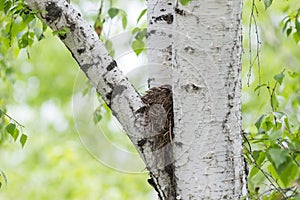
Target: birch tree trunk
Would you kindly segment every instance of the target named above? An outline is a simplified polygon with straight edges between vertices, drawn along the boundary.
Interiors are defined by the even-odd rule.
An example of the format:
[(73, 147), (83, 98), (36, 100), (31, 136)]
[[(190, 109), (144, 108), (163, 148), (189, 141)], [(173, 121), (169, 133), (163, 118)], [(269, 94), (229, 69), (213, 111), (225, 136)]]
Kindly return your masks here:
[(241, 124), (241, 71), (242, 39), (241, 22), (242, 0), (192, 0), (188, 6), (182, 6), (178, 2), (175, 6), (174, 36), (173, 85), (174, 113), (174, 148), (176, 191), (176, 199), (184, 200), (215, 199), (240, 199), (245, 193), (245, 179), (242, 149)]
[[(149, 50), (149, 61), (156, 64), (162, 62), (162, 66), (154, 67), (149, 80), (151, 86), (172, 83), (173, 91), (175, 136), (173, 139), (173, 114), (171, 119), (169, 113), (161, 113), (151, 109), (150, 104), (157, 108), (165, 108), (164, 98), (170, 97), (171, 88), (163, 87), (159, 92), (152, 90), (148, 93), (148, 97), (141, 97), (118, 68), (116, 62), (110, 56), (93, 29), (67, 1), (61, 0), (25, 0), (33, 10), (38, 10), (42, 19), (46, 23), (55, 31), (63, 30), (67, 28), (71, 31), (59, 36), (62, 41), (70, 51), (80, 67), (100, 94), (120, 122), (143, 159), (150, 173), (149, 183), (154, 187), (158, 194), (160, 200), (211, 199), (240, 199), (245, 192), (245, 185), (244, 166), (242, 154), (240, 100), (241, 92), (240, 74), (241, 70), (241, 0), (192, 0), (188, 7), (180, 6), (177, 1), (172, 10), (170, 1), (149, 1), (149, 23), (153, 22), (148, 31), (148, 43), (152, 49), (162, 49), (158, 52)], [(170, 127), (165, 127), (165, 121), (159, 121), (168, 134), (157, 135), (153, 134), (153, 126), (149, 125), (149, 116), (153, 110), (158, 117), (154, 120), (167, 118)], [(157, 31), (157, 25), (169, 28), (174, 21), (172, 36), (168, 31)], [(173, 70), (170, 70), (170, 48), (173, 52), (172, 56)], [(172, 49), (170, 37), (174, 42)], [(164, 142), (162, 147), (159, 142)]]
[(148, 85), (149, 88), (167, 84), (170, 85), (172, 84), (172, 39), (173, 13), (173, 0), (148, 0), (147, 17), (147, 52), (149, 72)]

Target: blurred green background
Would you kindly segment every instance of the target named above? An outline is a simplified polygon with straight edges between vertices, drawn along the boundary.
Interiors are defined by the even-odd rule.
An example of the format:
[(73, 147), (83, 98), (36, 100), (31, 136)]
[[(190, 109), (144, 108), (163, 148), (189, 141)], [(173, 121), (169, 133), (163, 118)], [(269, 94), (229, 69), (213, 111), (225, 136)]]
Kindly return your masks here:
[[(0, 154), (0, 169), (5, 172), (9, 183), (0, 189), (0, 199), (6, 200), (25, 199), (63, 199), (140, 200), (155, 199), (155, 193), (147, 182), (148, 176), (132, 146), (123, 132), (110, 122), (112, 118), (108, 110), (103, 110), (102, 121), (98, 128), (117, 149), (127, 150), (132, 157), (123, 159), (121, 163), (113, 163), (116, 157), (109, 147), (99, 141), (90, 138), (93, 142), (93, 148), (86, 148), (85, 142), (91, 142), (84, 139), (94, 132), (94, 126), (85, 133), (78, 130), (78, 121), (74, 120), (73, 111), (73, 95), (81, 92), (77, 90), (77, 79), (80, 74), (80, 70), (68, 51), (58, 39), (48, 30), (46, 34), (46, 38), (29, 48), (30, 60), (25, 49), (18, 54), (14, 52), (2, 52), (0, 58), (11, 66), (9, 72), (1, 73), (7, 80), (0, 80), (0, 107), (6, 105), (8, 114), (25, 126), (24, 131), (28, 136), (28, 140), (24, 148), (18, 143), (9, 137), (5, 140), (1, 137)], [(299, 45), (291, 36), (287, 37), (282, 31), (281, 21), (285, 15), (296, 8), (300, 8), (299, 1), (276, 1), (266, 12), (262, 3), (257, 1), (257, 8), (259, 12), (257, 19), (261, 43), (260, 56), (261, 70), (260, 68), (261, 83), (274, 84), (273, 76), (283, 70), (300, 73), (300, 52)], [(244, 4), (243, 17), (244, 54), (243, 59), (243, 128), (247, 131), (255, 130), (254, 123), (261, 114), (272, 111), (268, 103), (269, 95), (266, 89), (262, 88), (259, 95), (254, 90), (259, 83), (259, 75), (257, 65), (253, 66), (252, 74), (249, 87), (247, 85), (247, 75), (249, 67), (249, 47), (248, 26), (252, 1), (246, 0)], [(278, 89), (280, 108), (291, 116), (291, 120), (294, 124), (298, 124), (300, 119), (299, 105), (300, 103), (299, 76), (293, 77), (286, 75), (283, 83)], [(115, 7), (121, 7), (127, 11), (129, 20), (129, 30), (136, 25), (135, 21), (139, 14), (137, 7), (141, 12), (145, 5), (142, 1), (122, 2), (113, 1)], [(94, 1), (77, 1), (73, 2), (91, 22), (97, 13), (98, 2)], [(121, 22), (117, 20), (112, 22), (111, 37), (122, 31)], [(255, 50), (256, 39), (255, 30), (251, 35)], [(143, 68), (135, 70), (134, 74), (144, 74)], [(84, 90), (87, 81), (83, 80), (80, 88)], [(261, 177), (257, 176), (252, 182), (259, 182)], [(139, 88), (144, 83), (137, 82)], [(142, 79), (137, 77), (133, 80)], [(92, 120), (92, 115), (88, 116)]]

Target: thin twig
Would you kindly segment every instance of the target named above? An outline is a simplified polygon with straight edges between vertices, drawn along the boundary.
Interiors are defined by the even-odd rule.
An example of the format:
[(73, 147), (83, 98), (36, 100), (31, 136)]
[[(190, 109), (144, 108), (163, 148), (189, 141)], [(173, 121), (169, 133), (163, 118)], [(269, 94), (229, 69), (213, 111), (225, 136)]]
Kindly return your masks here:
[(16, 120), (10, 116), (6, 113), (1, 110), (0, 110), (2, 113), (4, 115), (10, 119), (12, 121), (17, 124), (20, 128), (24, 128), (25, 126), (21, 124)]

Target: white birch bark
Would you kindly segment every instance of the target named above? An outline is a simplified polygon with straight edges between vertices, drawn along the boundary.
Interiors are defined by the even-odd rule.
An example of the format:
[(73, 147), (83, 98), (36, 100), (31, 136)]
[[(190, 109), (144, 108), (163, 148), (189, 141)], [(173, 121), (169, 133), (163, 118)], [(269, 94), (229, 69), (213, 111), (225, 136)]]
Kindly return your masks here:
[(155, 87), (166, 84), (171, 85), (172, 83), (172, 67), (171, 69), (172, 61), (172, 37), (173, 13), (173, 0), (148, 0), (147, 17), (147, 52), (149, 72), (148, 87)]
[(245, 179), (242, 149), (241, 126), (241, 57), (242, 53), (241, 40), (241, 20), (242, 4), (241, 0), (192, 0), (188, 6), (182, 6), (177, 2), (175, 9), (174, 27), (173, 88), (174, 110), (174, 136), (175, 178), (177, 186), (176, 191), (176, 199), (184, 200), (217, 199), (240, 199), (245, 193)]
[[(149, 75), (148, 80), (148, 88), (158, 87), (159, 86), (172, 84), (172, 39), (173, 11), (173, 0), (148, 0), (147, 15), (147, 51)], [(152, 159), (147, 161), (153, 166), (151, 170), (149, 182), (154, 187), (158, 194), (158, 199), (175, 199), (175, 185), (173, 173), (174, 173), (172, 142), (153, 153)], [(151, 139), (147, 145), (151, 146)]]

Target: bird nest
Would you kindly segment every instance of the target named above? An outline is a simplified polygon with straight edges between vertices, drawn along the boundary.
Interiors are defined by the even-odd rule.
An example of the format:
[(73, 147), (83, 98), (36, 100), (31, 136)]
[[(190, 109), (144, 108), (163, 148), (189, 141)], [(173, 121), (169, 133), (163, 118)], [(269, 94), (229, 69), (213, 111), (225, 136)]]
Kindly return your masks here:
[(148, 142), (150, 142), (153, 150), (159, 149), (163, 147), (167, 144), (171, 142), (174, 136), (173, 133), (173, 106), (172, 93), (172, 89), (170, 85), (161, 85), (163, 86), (150, 88), (142, 98), (142, 100), (146, 105), (145, 115), (146, 121), (146, 127), (145, 132)]

